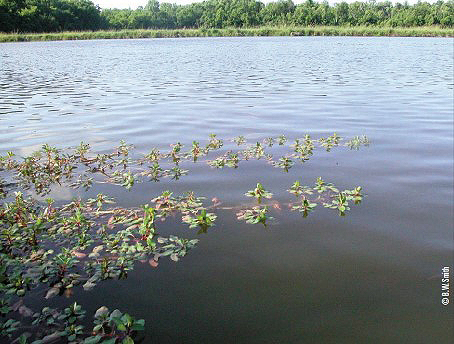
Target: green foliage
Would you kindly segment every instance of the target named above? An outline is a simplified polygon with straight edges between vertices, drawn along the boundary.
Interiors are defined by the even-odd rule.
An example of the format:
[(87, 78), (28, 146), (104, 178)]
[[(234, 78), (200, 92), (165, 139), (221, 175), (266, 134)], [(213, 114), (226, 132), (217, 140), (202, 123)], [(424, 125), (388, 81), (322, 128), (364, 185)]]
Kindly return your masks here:
[(367, 137), (363, 135), (364, 136), (356, 136), (347, 142), (346, 141), (346, 145), (351, 149), (355, 149), (357, 150), (361, 147), (359, 146), (369, 146), (370, 142), (368, 138)]
[(279, 159), (276, 163), (276, 161), (271, 161), (272, 165), (275, 167), (283, 169), (286, 172), (288, 172), (290, 168), (294, 165), (294, 162), (288, 157), (284, 156), (280, 158)]
[(104, 27), (103, 20), (100, 9), (89, 0), (0, 0), (0, 31), (7, 32), (15, 31), (30, 32), (53, 32), (67, 30), (96, 30)]
[(135, 10), (127, 9), (101, 9), (89, 0), (0, 0), (0, 32), (52, 32), (109, 29), (110, 30), (137, 29), (236, 28), (248, 28), (262, 25), (309, 26), (319, 25), (338, 26), (367, 26), (402, 27), (431, 26), (454, 27), (454, 0), (438, 1), (432, 4), (425, 2), (419, 2), (413, 5), (387, 2), (356, 2), (350, 3), (342, 2), (331, 5), (326, 2), (317, 2), (310, 0), (295, 5), (292, 0), (281, 0), (265, 4), (256, 0), (210, 0), (184, 5), (179, 5), (151, 0), (146, 5)]
[[(361, 203), (363, 197), (362, 188), (358, 186), (352, 190), (346, 190), (340, 191), (331, 183), (327, 183), (320, 177), (318, 177), (314, 187), (312, 188), (308, 186), (302, 186), (299, 181), (295, 181), (295, 182), (288, 191), (296, 196), (301, 201), (291, 204), (291, 209), (300, 211), (303, 215), (303, 217), (307, 217), (310, 212), (320, 203), (326, 208), (337, 209), (339, 213), (339, 216), (345, 216), (345, 212), (350, 209), (348, 201), (352, 200), (356, 205)], [(308, 197), (315, 194), (317, 197), (308, 198)]]
[(264, 189), (261, 183), (257, 183), (256, 188), (252, 190), (249, 190), (245, 195), (249, 197), (253, 197), (257, 199), (258, 204), (260, 204), (263, 198), (267, 198), (268, 199), (272, 198), (272, 196), (273, 194), (269, 192)]
[(313, 189), (306, 186), (302, 186), (299, 181), (295, 181), (295, 182), (291, 187), (291, 188), (287, 190), (289, 192), (293, 194), (297, 197), (304, 194), (312, 195), (313, 193)]
[(267, 220), (271, 220), (273, 218), (268, 216), (267, 215), (268, 211), (268, 207), (266, 206), (257, 206), (250, 209), (242, 210), (241, 211), (237, 213), (237, 218), (240, 220), (244, 220), (248, 223), (252, 224), (256, 224), (260, 223), (264, 225), (266, 228), (267, 224)]
[[(19, 157), (10, 152), (0, 157), (0, 177), (13, 182), (2, 184), (3, 199), (0, 204), (0, 335), (11, 342), (40, 344), (54, 342), (83, 343), (133, 343), (136, 331), (143, 330), (145, 323), (117, 310), (110, 312), (103, 306), (96, 312), (93, 331), (88, 331), (82, 321), (86, 313), (76, 301), (62, 310), (49, 308), (49, 299), (63, 295), (72, 295), (74, 289), (89, 291), (109, 279), (125, 279), (138, 262), (148, 262), (154, 268), (162, 256), (177, 262), (197, 245), (198, 239), (186, 239), (171, 235), (164, 237), (159, 235), (159, 223), (171, 216), (181, 216), (181, 222), (198, 229), (198, 234), (205, 233), (213, 226), (217, 218), (215, 211), (221, 203), (215, 197), (211, 206), (204, 205), (204, 198), (188, 192), (178, 196), (167, 190), (151, 199), (151, 203), (135, 207), (116, 206), (114, 199), (102, 193), (87, 199), (75, 199), (65, 204), (49, 198), (35, 199), (25, 194), (47, 195), (56, 186), (63, 188), (93, 187), (101, 182), (129, 190), (148, 179), (156, 181), (166, 177), (176, 179), (188, 173), (179, 166), (184, 164), (203, 163), (217, 167), (237, 167), (240, 161), (265, 159), (272, 164), (285, 170), (296, 164), (288, 156), (295, 157), (304, 162), (319, 149), (331, 150), (354, 146), (358, 148), (370, 141), (365, 137), (355, 138), (342, 145), (342, 138), (335, 134), (325, 138), (313, 139), (308, 135), (289, 144), (284, 136), (266, 138), (241, 150), (225, 150), (223, 141), (212, 133), (204, 145), (194, 141), (186, 151), (184, 144), (178, 142), (165, 151), (154, 149), (139, 158), (134, 153), (133, 146), (123, 142), (106, 154), (94, 154), (88, 144), (82, 143), (76, 148), (62, 149), (47, 145), (25, 157)], [(300, 211), (305, 218), (318, 204), (337, 210), (342, 217), (349, 209), (349, 203), (360, 204), (363, 198), (362, 187), (342, 191), (319, 177), (314, 187), (302, 186), (298, 180), (287, 190), (297, 197), (296, 202), (287, 203), (287, 208)], [(270, 207), (281, 209), (279, 203), (270, 200), (273, 194), (258, 184), (244, 195), (257, 199), (258, 206), (244, 205), (222, 209), (241, 209), (235, 216), (247, 223), (267, 226), (271, 217), (267, 214)], [(41, 294), (42, 310), (34, 311), (27, 307), (31, 298), (35, 299)], [(278, 151), (291, 150), (275, 163), (269, 151), (277, 147)], [(243, 144), (245, 139), (238, 136), (230, 145)], [(30, 327), (37, 329), (27, 338), (25, 330)]]
[(303, 215), (303, 217), (307, 217), (309, 212), (311, 212), (317, 205), (317, 203), (312, 203), (310, 202), (306, 199), (302, 199), (301, 203), (292, 207), (293, 210), (299, 210)]
[(208, 228), (214, 225), (214, 222), (217, 217), (214, 213), (207, 213), (205, 208), (199, 211), (201, 212), (199, 212), (194, 214), (190, 214), (183, 216), (182, 221), (188, 224), (189, 224), (189, 228), (193, 228), (200, 227), (199, 234), (202, 233), (206, 233)]

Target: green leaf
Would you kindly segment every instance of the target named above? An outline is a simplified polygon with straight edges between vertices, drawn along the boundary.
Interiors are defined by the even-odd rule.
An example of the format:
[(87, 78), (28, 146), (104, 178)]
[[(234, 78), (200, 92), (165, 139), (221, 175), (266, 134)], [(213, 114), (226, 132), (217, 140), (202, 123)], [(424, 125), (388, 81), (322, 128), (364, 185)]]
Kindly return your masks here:
[(26, 344), (27, 342), (27, 336), (24, 334), (23, 334), (17, 339), (19, 340), (19, 344)]
[(93, 332), (97, 332), (101, 330), (103, 326), (102, 324), (100, 324), (96, 325), (93, 329)]
[(139, 331), (143, 331), (144, 329), (145, 320), (143, 319), (142, 319), (135, 321), (135, 322), (131, 327), (132, 330)]
[(122, 344), (134, 344), (134, 340), (129, 336), (128, 336), (124, 338), (122, 342)]
[(129, 324), (131, 323), (133, 319), (132, 318), (129, 314), (125, 313), (122, 317), (121, 319), (124, 324)]
[(154, 248), (156, 247), (156, 243), (153, 240), (152, 236), (150, 235), (147, 239), (147, 244), (150, 248)]
[(122, 331), (126, 331), (126, 326), (125, 326), (120, 318), (112, 318), (112, 319), (114, 322), (118, 330)]
[(98, 341), (100, 341), (102, 337), (98, 335), (97, 336), (86, 338), (83, 343), (86, 344), (95, 344), (100, 342)]
[(108, 314), (109, 311), (107, 307), (103, 306), (99, 308), (96, 312), (94, 316), (95, 318), (99, 318), (104, 316)]

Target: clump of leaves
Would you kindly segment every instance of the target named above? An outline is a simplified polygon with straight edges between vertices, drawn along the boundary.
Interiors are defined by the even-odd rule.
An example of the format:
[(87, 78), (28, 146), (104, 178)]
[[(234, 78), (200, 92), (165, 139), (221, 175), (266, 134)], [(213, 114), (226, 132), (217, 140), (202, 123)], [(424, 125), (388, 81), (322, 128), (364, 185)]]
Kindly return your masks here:
[(126, 313), (123, 313), (117, 309), (111, 312), (110, 313), (107, 307), (103, 306), (96, 311), (94, 318), (95, 318), (94, 322), (93, 335), (85, 340), (84, 344), (91, 343), (116, 343), (118, 339), (123, 343), (134, 343), (133, 339), (137, 331), (143, 331), (145, 323), (143, 319), (138, 320)]
[[(138, 184), (144, 181), (144, 177), (152, 181), (159, 182), (163, 177), (178, 180), (189, 172), (179, 166), (182, 161), (191, 159), (195, 162), (212, 151), (220, 149), (224, 142), (212, 133), (204, 149), (198, 141), (193, 141), (190, 151), (183, 153), (181, 149), (185, 146), (179, 142), (170, 146), (170, 150), (162, 152), (155, 148), (140, 158), (134, 158), (132, 145), (127, 144), (123, 141), (109, 153), (93, 155), (89, 144), (82, 143), (74, 149), (61, 149), (44, 144), (41, 149), (21, 159), (16, 157), (11, 151), (4, 156), (0, 156), (0, 169), (13, 173), (15, 180), (11, 183), (0, 182), (0, 197), (6, 197), (8, 190), (18, 182), (20, 187), (26, 189), (33, 188), (39, 195), (44, 195), (50, 192), (52, 185), (68, 185), (74, 188), (83, 188), (87, 190), (97, 183), (107, 183), (121, 186), (129, 190)], [(272, 161), (272, 155), (265, 152), (265, 146), (271, 149), (275, 142), (280, 146), (285, 146), (287, 138), (282, 135), (276, 138), (269, 137), (265, 139), (263, 146), (259, 141), (243, 150), (236, 151), (232, 150), (220, 157), (207, 160), (210, 165), (216, 167), (238, 167), (238, 161), (265, 158)], [(286, 171), (294, 164), (289, 158), (295, 158), (303, 162), (309, 159), (317, 145), (323, 147), (329, 151), (333, 146), (338, 146), (341, 139), (335, 132), (333, 135), (315, 140), (308, 135), (301, 139), (296, 139), (292, 145), (293, 153), (285, 155), (272, 164)], [(364, 136), (356, 136), (345, 144), (353, 149), (357, 149), (360, 145), (369, 145), (369, 140)], [(232, 140), (240, 146), (246, 141), (242, 135)]]
[(272, 147), (274, 143), (274, 138), (272, 137), (268, 137), (264, 139), (263, 142), (263, 143), (269, 147)]
[(161, 155), (158, 149), (154, 148), (153, 148), (149, 153), (145, 155), (144, 159), (148, 162), (153, 163), (159, 162), (160, 158), (161, 160)]
[(313, 154), (314, 147), (315, 149), (314, 143), (310, 136), (311, 135), (305, 135), (304, 139), (296, 139), (294, 143), (290, 146), (294, 149), (295, 154), (293, 154), (293, 156), (299, 159), (303, 162), (307, 161)]
[(270, 199), (271, 199), (273, 194), (265, 190), (261, 183), (257, 183), (256, 188), (245, 193), (245, 195), (249, 197), (253, 197), (257, 199), (258, 204), (261, 204), (263, 198)]
[(193, 248), (197, 244), (198, 240), (193, 238), (192, 240), (180, 238), (176, 236), (170, 235), (169, 238), (159, 237), (156, 241), (162, 245), (159, 252), (154, 255), (154, 259), (157, 261), (161, 256), (169, 256), (174, 261), (178, 261), (180, 258), (185, 256), (189, 250)]
[(268, 216), (267, 215), (268, 211), (268, 207), (266, 206), (257, 206), (250, 209), (242, 210), (241, 211), (237, 213), (237, 218), (240, 220), (244, 220), (248, 223), (252, 224), (256, 224), (260, 223), (264, 225), (266, 228), (267, 224), (267, 220), (271, 220), (273, 218)]
[(243, 136), (239, 136), (234, 138), (231, 140), (239, 146), (245, 143), (246, 141), (245, 137)]
[(331, 183), (327, 183), (320, 177), (318, 177), (316, 181), (315, 188), (314, 188), (318, 193), (322, 193), (328, 191), (336, 192), (336, 193), (340, 191)]
[[(45, 300), (63, 293), (68, 294), (75, 286), (82, 285), (84, 290), (88, 290), (96, 286), (102, 280), (110, 278), (126, 278), (128, 271), (133, 269), (135, 261), (142, 260), (151, 255), (168, 255), (176, 261), (198, 242), (175, 237), (159, 239), (160, 243), (156, 239), (156, 210), (146, 204), (139, 209), (111, 208), (114, 200), (102, 194), (85, 201), (75, 200), (60, 207), (55, 207), (53, 200), (48, 199), (45, 205), (39, 206), (31, 199), (25, 199), (21, 193), (17, 192), (12, 202), (5, 202), (0, 210), (0, 290), (2, 294), (24, 299), (35, 290), (45, 290)], [(47, 327), (51, 327), (52, 332), (43, 332), (40, 341), (47, 342), (54, 338), (67, 338), (68, 342), (81, 343), (87, 339), (87, 334), (81, 325), (77, 323), (80, 315), (80, 306), (74, 305), (55, 317), (50, 312), (36, 318), (46, 318), (45, 326), (38, 319), (35, 325)], [(175, 209), (187, 211), (200, 206), (199, 200), (192, 194), (188, 194), (176, 200), (180, 203)], [(21, 306), (14, 309), (8, 299), (2, 299), (1, 308), (3, 316), (10, 317), (16, 312), (28, 313), (27, 309)], [(11, 321), (2, 323), (2, 336), (21, 328), (11, 317)], [(171, 193), (157, 199), (164, 209), (164, 198), (172, 198)], [(115, 340), (129, 341), (128, 332)], [(95, 338), (90, 338), (90, 342), (97, 342)], [(112, 230), (120, 225), (123, 229)], [(103, 341), (111, 339), (101, 337)]]
[(313, 190), (307, 186), (302, 186), (299, 181), (295, 181), (291, 188), (287, 190), (289, 193), (293, 194), (297, 197), (301, 195), (306, 194), (310, 195), (313, 194)]
[(237, 154), (230, 151), (225, 154), (207, 162), (210, 166), (218, 168), (228, 167), (232, 168), (236, 168), (238, 167), (239, 159), (238, 154)]
[(315, 203), (313, 203), (306, 199), (303, 199), (300, 204), (298, 204), (292, 207), (292, 210), (299, 210), (303, 215), (303, 217), (307, 217), (309, 212), (310, 212), (318, 205)]
[[(192, 228), (200, 227), (199, 234), (215, 224), (216, 216), (203, 207), (203, 199), (190, 192), (178, 197), (168, 190), (153, 199), (154, 208), (147, 204), (137, 207), (116, 207), (113, 199), (101, 193), (87, 200), (77, 199), (59, 206), (51, 198), (40, 202), (24, 195), (21, 191), (32, 189), (41, 196), (47, 194), (54, 185), (89, 188), (98, 183), (107, 183), (130, 189), (147, 178), (155, 182), (165, 177), (177, 180), (188, 172), (180, 167), (181, 161), (190, 160), (197, 161), (212, 151), (222, 148), (224, 142), (212, 134), (205, 149), (195, 140), (189, 152), (181, 152), (183, 145), (178, 142), (162, 153), (155, 149), (138, 160), (132, 154), (133, 146), (122, 142), (109, 153), (93, 155), (89, 145), (84, 143), (73, 149), (64, 150), (45, 145), (41, 149), (22, 159), (9, 152), (0, 158), (0, 198), (4, 197), (0, 209), (0, 313), (3, 319), (0, 323), (0, 334), (13, 340), (13, 334), (31, 326), (35, 326), (35, 344), (46, 343), (61, 340), (71, 343), (102, 343), (106, 344), (133, 343), (134, 331), (143, 329), (143, 320), (136, 321), (131, 317), (118, 311), (98, 310), (93, 331), (88, 332), (80, 322), (85, 313), (77, 303), (61, 311), (45, 307), (39, 312), (34, 313), (23, 303), (38, 293), (43, 294), (43, 302), (58, 295), (71, 295), (74, 288), (92, 289), (106, 279), (125, 279), (137, 261), (149, 261), (151, 266), (157, 266), (158, 258), (167, 256), (176, 262), (183, 257), (196, 245), (197, 241), (173, 236), (159, 237), (156, 219), (164, 220), (171, 214), (180, 213), (184, 222)], [(327, 208), (336, 208), (342, 217), (349, 208), (348, 201), (359, 204), (363, 198), (361, 186), (340, 192), (335, 186), (318, 178), (313, 189), (295, 182), (288, 191), (301, 199), (291, 208), (302, 212), (304, 217), (321, 201)], [(272, 155), (265, 153), (264, 145), (273, 146), (274, 142), (283, 147), (287, 139), (283, 136), (276, 139), (266, 138), (263, 145), (259, 142), (241, 151), (230, 150), (219, 157), (205, 161), (216, 167), (237, 167), (240, 160), (265, 158), (272, 161)], [(295, 141), (293, 155), (287, 155), (272, 164), (287, 171), (294, 164), (290, 158), (295, 157), (303, 161), (311, 156), (316, 144), (326, 148), (334, 147), (341, 139), (335, 135), (322, 140), (313, 140), (307, 134), (304, 139)], [(258, 182), (256, 188), (247, 192), (247, 196), (256, 198), (259, 206), (240, 211), (237, 216), (248, 223), (261, 223), (266, 226), (268, 219), (268, 208), (260, 205), (263, 199), (270, 199), (272, 195)], [(16, 339), (19, 344), (27, 343), (28, 339), (24, 334)], [(244, 138), (239, 137), (233, 141), (239, 145), (244, 143)], [(315, 191), (318, 196), (313, 200), (306, 199)], [(354, 139), (353, 147), (357, 141), (364, 143), (366, 139)]]
[(199, 234), (202, 233), (206, 233), (207, 229), (212, 226), (214, 225), (214, 221), (216, 220), (217, 216), (213, 213), (208, 213), (207, 214), (206, 209), (202, 209), (199, 213), (193, 214), (189, 214), (182, 217), (182, 221), (185, 223), (189, 224), (189, 228), (195, 228), (200, 227)]
[(334, 209), (338, 209), (340, 217), (341, 216), (345, 216), (345, 212), (349, 210), (350, 210), (346, 194), (342, 192), (339, 192), (330, 203), (323, 203), (324, 206), (328, 208)]
[(272, 165), (275, 167), (283, 169), (286, 172), (288, 172), (290, 168), (294, 165), (294, 162), (289, 158), (284, 156), (284, 157), (279, 158), (278, 162), (272, 161)]
[(265, 156), (265, 150), (261, 143), (257, 141), (255, 145), (251, 145), (246, 149), (241, 152), (242, 155), (245, 160), (250, 160), (248, 159), (254, 158), (258, 160)]
[(156, 204), (155, 209), (159, 212), (160, 216), (166, 216), (170, 213), (175, 211), (178, 207), (178, 201), (177, 199), (173, 197), (173, 193), (168, 190), (166, 190), (159, 196), (151, 200)]
[(350, 149), (354, 149), (357, 150), (362, 146), (368, 146), (370, 145), (370, 141), (367, 136), (363, 135), (361, 136), (356, 136), (354, 137), (350, 140), (346, 142), (346, 147), (347, 145)]
[(283, 145), (286, 143), (287, 139), (284, 135), (279, 135), (277, 139), (278, 145), (282, 146)]
[(193, 159), (194, 162), (196, 162), (199, 157), (204, 155), (206, 154), (206, 150), (201, 148), (200, 145), (200, 143), (196, 141), (193, 141), (192, 143), (192, 147), (190, 151), (190, 155)]
[(206, 147), (206, 148), (208, 151), (212, 150), (216, 150), (222, 147), (223, 145), (223, 141), (220, 139), (218, 139), (216, 134), (210, 134), (209, 137), (209, 142)]
[(334, 134), (325, 138), (323, 137), (319, 139), (319, 141), (322, 147), (323, 147), (329, 152), (333, 147), (338, 145), (340, 140), (342, 139), (341, 137), (336, 134), (338, 133), (334, 133)]
[(354, 202), (354, 204), (360, 204), (362, 200), (363, 197), (362, 192), (362, 187), (358, 186), (352, 190), (344, 190), (344, 192), (347, 196), (348, 201), (349, 200), (353, 200)]
[[(84, 318), (86, 313), (76, 301), (73, 304), (61, 311), (47, 307), (45, 307), (39, 312), (33, 314), (33, 326), (40, 329), (37, 334), (40, 339), (33, 341), (32, 344), (42, 344), (55, 342), (60, 338), (66, 338), (69, 343), (92, 344), (107, 344), (124, 343), (133, 344), (138, 331), (143, 331), (145, 323), (143, 319), (138, 320), (126, 313), (123, 313), (117, 309), (111, 312), (104, 306), (100, 307), (95, 313), (93, 322), (94, 326), (92, 331), (88, 331), (80, 322)], [(26, 337), (23, 335), (18, 343), (27, 343)]]

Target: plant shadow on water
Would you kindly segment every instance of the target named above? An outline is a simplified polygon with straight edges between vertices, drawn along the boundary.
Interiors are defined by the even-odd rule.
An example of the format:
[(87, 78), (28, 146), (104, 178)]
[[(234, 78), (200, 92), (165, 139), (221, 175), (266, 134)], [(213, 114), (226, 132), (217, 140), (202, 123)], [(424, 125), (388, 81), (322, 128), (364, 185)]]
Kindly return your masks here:
[[(190, 150), (184, 150), (184, 145), (178, 142), (163, 152), (154, 149), (140, 157), (135, 156), (132, 146), (123, 142), (110, 153), (94, 154), (89, 145), (82, 143), (76, 148), (60, 149), (48, 145), (24, 158), (16, 157), (12, 151), (0, 158), (2, 205), (0, 212), (1, 238), (1, 335), (8, 341), (19, 343), (46, 343), (64, 341), (75, 343), (138, 343), (153, 340), (139, 335), (148, 326), (159, 334), (158, 328), (117, 309), (115, 303), (103, 296), (103, 290), (91, 291), (105, 280), (107, 290), (122, 290), (121, 296), (112, 300), (146, 298), (138, 294), (133, 285), (140, 285), (139, 274), (147, 274), (152, 267), (163, 280), (177, 271), (187, 278), (181, 267), (171, 266), (170, 261), (200, 265), (201, 271), (210, 270), (210, 263), (199, 256), (195, 262), (188, 253), (202, 240), (216, 248), (216, 237), (225, 230), (235, 238), (235, 230), (251, 224), (264, 225), (250, 232), (250, 238), (263, 235), (269, 242), (279, 242), (279, 232), (273, 230), (273, 224), (284, 223), (290, 218), (299, 222), (320, 205), (328, 209), (335, 209), (339, 216), (345, 216), (351, 206), (360, 204), (363, 197), (361, 186), (342, 190), (319, 177), (313, 186), (302, 185), (298, 180), (289, 186), (287, 199), (273, 199), (273, 194), (260, 183), (244, 194), (256, 201), (239, 204), (224, 204), (218, 197), (208, 200), (190, 191), (179, 195), (167, 190), (154, 197), (146, 204), (127, 207), (117, 206), (114, 199), (101, 193), (83, 198), (77, 198), (68, 203), (44, 197), (55, 187), (81, 188), (87, 191), (95, 185), (124, 188), (130, 190), (147, 181), (157, 182), (165, 178), (179, 180), (187, 175), (186, 162), (205, 163), (215, 169), (230, 168), (235, 169), (251, 160), (262, 160), (286, 174), (294, 165), (307, 163), (317, 149), (329, 152), (335, 148), (357, 149), (370, 143), (365, 135), (347, 141), (335, 134), (315, 140), (308, 135), (291, 143), (283, 136), (248, 144), (243, 137), (237, 137), (226, 143), (215, 135), (210, 135), (205, 147), (194, 141)], [(263, 277), (251, 266), (245, 266), (227, 252), (225, 257), (233, 261), (231, 274), (240, 276), (245, 273), (255, 273), (259, 282)], [(95, 295), (109, 304), (109, 308), (100, 304), (83, 305), (84, 293)], [(179, 219), (189, 226), (191, 239), (184, 239), (188, 231), (178, 227)], [(210, 155), (233, 143), (237, 146), (215, 157)], [(81, 305), (94, 313), (93, 325), (85, 316), (86, 312)], [(133, 280), (127, 289), (123, 289), (121, 281), (129, 277)], [(284, 155), (276, 158), (269, 152), (275, 147)], [(166, 309), (156, 294), (156, 307)], [(140, 312), (140, 307), (135, 307), (129, 313)], [(271, 262), (270, 267), (275, 269), (280, 267)], [(140, 272), (131, 273), (135, 266)], [(217, 276), (220, 281), (225, 281), (225, 277)], [(60, 296), (66, 296), (71, 302), (65, 300)], [(245, 303), (257, 302), (255, 298)], [(228, 304), (235, 300), (223, 300)], [(234, 256), (242, 256), (237, 251)], [(206, 233), (210, 236), (197, 236)]]

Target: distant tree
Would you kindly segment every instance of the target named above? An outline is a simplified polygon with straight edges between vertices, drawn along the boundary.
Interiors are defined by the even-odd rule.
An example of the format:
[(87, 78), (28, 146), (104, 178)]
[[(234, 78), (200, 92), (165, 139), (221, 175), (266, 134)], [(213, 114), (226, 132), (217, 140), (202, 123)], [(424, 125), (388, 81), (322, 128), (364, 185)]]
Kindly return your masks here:
[(307, 0), (303, 3), (295, 5), (292, 0), (280, 0), (265, 4), (258, 0), (208, 0), (188, 5), (179, 5), (151, 0), (144, 6), (135, 10), (125, 9), (106, 9), (102, 10), (90, 0), (0, 0), (0, 31), (9, 32), (15, 31), (28, 32), (48, 32), (68, 30), (96, 30), (102, 28), (108, 29), (161, 28), (207, 27), (212, 28), (239, 27), (247, 27), (263, 25), (352, 25), (420, 26), (427, 25), (440, 25), (446, 27), (454, 27), (454, 0), (440, 0), (432, 4), (421, 1), (411, 6), (407, 2), (394, 4), (389, 1), (378, 2), (374, 0), (363, 2), (357, 1), (352, 3), (342, 2), (330, 6), (328, 2), (317, 2), (313, 0)]
[(24, 0), (0, 0), (0, 32), (9, 32), (17, 30), (22, 25), (20, 13), (26, 5)]
[[(283, 24), (292, 20), (292, 15), (295, 9), (295, 6), (292, 0), (280, 0), (276, 2), (272, 2), (268, 3), (265, 7), (263, 7), (260, 13), (262, 19), (262, 23), (267, 24)], [(307, 2), (313, 3), (313, 0), (307, 0)]]

